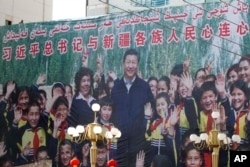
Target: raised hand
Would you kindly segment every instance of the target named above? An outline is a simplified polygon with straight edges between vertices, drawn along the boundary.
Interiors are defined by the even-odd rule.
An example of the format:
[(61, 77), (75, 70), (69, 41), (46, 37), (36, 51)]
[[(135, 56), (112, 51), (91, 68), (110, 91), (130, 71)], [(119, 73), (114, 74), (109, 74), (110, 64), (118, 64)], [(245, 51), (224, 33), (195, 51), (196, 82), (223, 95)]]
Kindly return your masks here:
[(117, 76), (114, 71), (108, 71), (108, 76), (114, 80), (118, 79), (117, 78)]
[(145, 104), (144, 107), (144, 112), (145, 116), (147, 116), (151, 118), (153, 113), (152, 111), (151, 104), (150, 102), (149, 102)]
[(220, 113), (220, 126), (221, 130), (226, 130), (226, 121), (228, 117), (226, 116), (225, 112), (225, 108), (221, 105), (219, 109)]
[(24, 148), (22, 153), (23, 153), (24, 156), (27, 156), (29, 154), (31, 145), (31, 142), (29, 141)]
[(101, 76), (99, 72), (96, 72), (94, 75), (94, 80), (96, 83), (100, 83), (101, 79)]
[(176, 124), (176, 122), (177, 124), (180, 118), (179, 113), (180, 115), (180, 111), (178, 111), (176, 107), (172, 110), (171, 110), (170, 114), (171, 112), (170, 119), (170, 124), (171, 126), (175, 126)]
[(185, 85), (188, 90), (188, 96), (191, 96), (192, 95), (192, 91), (194, 86), (192, 78), (193, 77), (189, 74), (191, 73), (183, 73), (181, 76), (181, 80), (184, 85)]
[(140, 150), (138, 154), (137, 152), (136, 159), (136, 166), (134, 167), (144, 167), (144, 164), (145, 154), (144, 150)]
[(54, 138), (57, 138), (57, 133), (59, 128), (64, 120), (65, 120), (62, 115), (58, 112), (55, 114), (55, 118), (53, 122), (54, 126), (54, 127), (52, 135)]
[(219, 116), (218, 118), (214, 120), (217, 127), (221, 129), (219, 130), (226, 130), (226, 124), (227, 116), (225, 114), (225, 110), (223, 106), (221, 105), (218, 107), (216, 106), (217, 109), (213, 111), (215, 112), (219, 112)]
[(18, 124), (21, 119), (22, 115), (22, 110), (20, 106), (17, 106), (14, 110), (14, 118), (13, 122), (14, 124)]
[(64, 120), (64, 119), (60, 113), (56, 113), (55, 115), (54, 124), (54, 129), (58, 129)]
[(213, 62), (212, 61), (208, 61), (207, 65), (205, 67), (206, 75), (211, 74), (211, 73), (213, 66)]
[(5, 96), (6, 99), (8, 100), (11, 94), (15, 89), (16, 85), (15, 85), (14, 81), (9, 81), (7, 84), (7, 90)]
[(215, 85), (218, 92), (221, 98), (222, 99), (226, 98), (226, 89), (225, 85), (226, 85), (225, 79), (225, 75), (222, 73), (218, 73), (216, 77), (217, 78), (215, 82)]
[(183, 70), (185, 73), (189, 71), (190, 64), (191, 58), (191, 57), (187, 55), (186, 59), (183, 63)]
[(36, 84), (38, 86), (44, 85), (46, 82), (46, 74), (40, 74), (37, 79)]
[(88, 57), (89, 55), (88, 50), (85, 45), (84, 47), (83, 45), (82, 59), (82, 66), (84, 67), (88, 67)]

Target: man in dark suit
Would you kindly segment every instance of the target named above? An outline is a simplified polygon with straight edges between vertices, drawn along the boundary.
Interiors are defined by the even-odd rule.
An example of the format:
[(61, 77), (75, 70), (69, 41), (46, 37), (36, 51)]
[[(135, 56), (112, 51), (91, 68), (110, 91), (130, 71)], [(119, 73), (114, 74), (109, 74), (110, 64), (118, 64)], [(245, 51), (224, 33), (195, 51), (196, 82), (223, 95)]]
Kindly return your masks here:
[(144, 106), (147, 102), (151, 102), (154, 107), (154, 98), (149, 86), (147, 82), (137, 76), (138, 69), (140, 57), (138, 52), (133, 49), (128, 49), (124, 54), (123, 59), (123, 63), (124, 75), (121, 79), (117, 79), (111, 92), (111, 97), (113, 101), (113, 113), (114, 123), (122, 133), (121, 137), (118, 141), (117, 158), (119, 166), (130, 167), (135, 167), (136, 155), (140, 150), (145, 150), (146, 153), (147, 144), (145, 138), (146, 124), (146, 120), (144, 114)]

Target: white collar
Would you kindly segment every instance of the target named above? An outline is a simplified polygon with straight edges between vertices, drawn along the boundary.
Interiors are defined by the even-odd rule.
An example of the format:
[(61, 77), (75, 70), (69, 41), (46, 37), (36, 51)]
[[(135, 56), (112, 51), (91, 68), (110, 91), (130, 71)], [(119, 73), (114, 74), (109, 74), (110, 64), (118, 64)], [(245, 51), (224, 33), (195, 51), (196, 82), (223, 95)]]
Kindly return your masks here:
[(110, 123), (105, 121), (101, 118), (100, 117), (100, 122), (104, 125), (109, 125)]
[(127, 81), (125, 77), (123, 77), (125, 85), (126, 84), (131, 84), (132, 85), (136, 78), (136, 77), (135, 75), (131, 81)]
[(79, 91), (79, 95), (75, 98), (77, 99), (81, 99), (87, 102), (90, 107), (90, 103), (94, 100), (96, 99), (90, 95), (89, 94), (89, 98), (87, 100)]

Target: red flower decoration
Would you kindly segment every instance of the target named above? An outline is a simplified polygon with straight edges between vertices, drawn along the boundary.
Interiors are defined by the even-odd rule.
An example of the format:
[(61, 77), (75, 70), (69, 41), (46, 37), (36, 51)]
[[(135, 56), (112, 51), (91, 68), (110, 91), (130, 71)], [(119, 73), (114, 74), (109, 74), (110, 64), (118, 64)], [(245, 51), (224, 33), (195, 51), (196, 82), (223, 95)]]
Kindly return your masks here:
[(80, 163), (80, 161), (76, 158), (74, 158), (70, 161), (70, 165), (74, 167), (78, 166)]
[(117, 165), (117, 161), (113, 159), (112, 159), (108, 161), (107, 164), (108, 167), (116, 167)]

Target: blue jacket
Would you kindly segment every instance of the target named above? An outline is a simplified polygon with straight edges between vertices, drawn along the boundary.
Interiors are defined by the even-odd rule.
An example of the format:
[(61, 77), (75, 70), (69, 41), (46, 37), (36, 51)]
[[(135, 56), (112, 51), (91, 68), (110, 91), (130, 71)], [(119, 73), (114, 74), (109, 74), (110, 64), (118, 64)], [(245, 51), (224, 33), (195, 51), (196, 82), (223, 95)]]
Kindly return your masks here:
[(115, 81), (115, 84), (111, 92), (111, 97), (113, 101), (113, 122), (122, 133), (120, 141), (123, 141), (123, 146), (126, 146), (127, 153), (137, 151), (139, 148), (141, 143), (145, 141), (146, 121), (144, 114), (144, 106), (147, 102), (151, 102), (152, 106), (155, 106), (153, 95), (147, 82), (142, 80), (137, 75), (129, 91), (127, 89), (123, 78)]
[[(93, 122), (94, 120), (94, 113), (91, 108), (86, 101), (82, 99), (78, 99), (75, 97), (74, 97), (72, 102), (70, 116), (68, 117), (68, 121), (70, 126), (75, 126), (80, 124), (82, 125), (86, 125)], [(91, 106), (95, 101), (97, 100), (93, 100), (92, 102), (91, 100)]]

